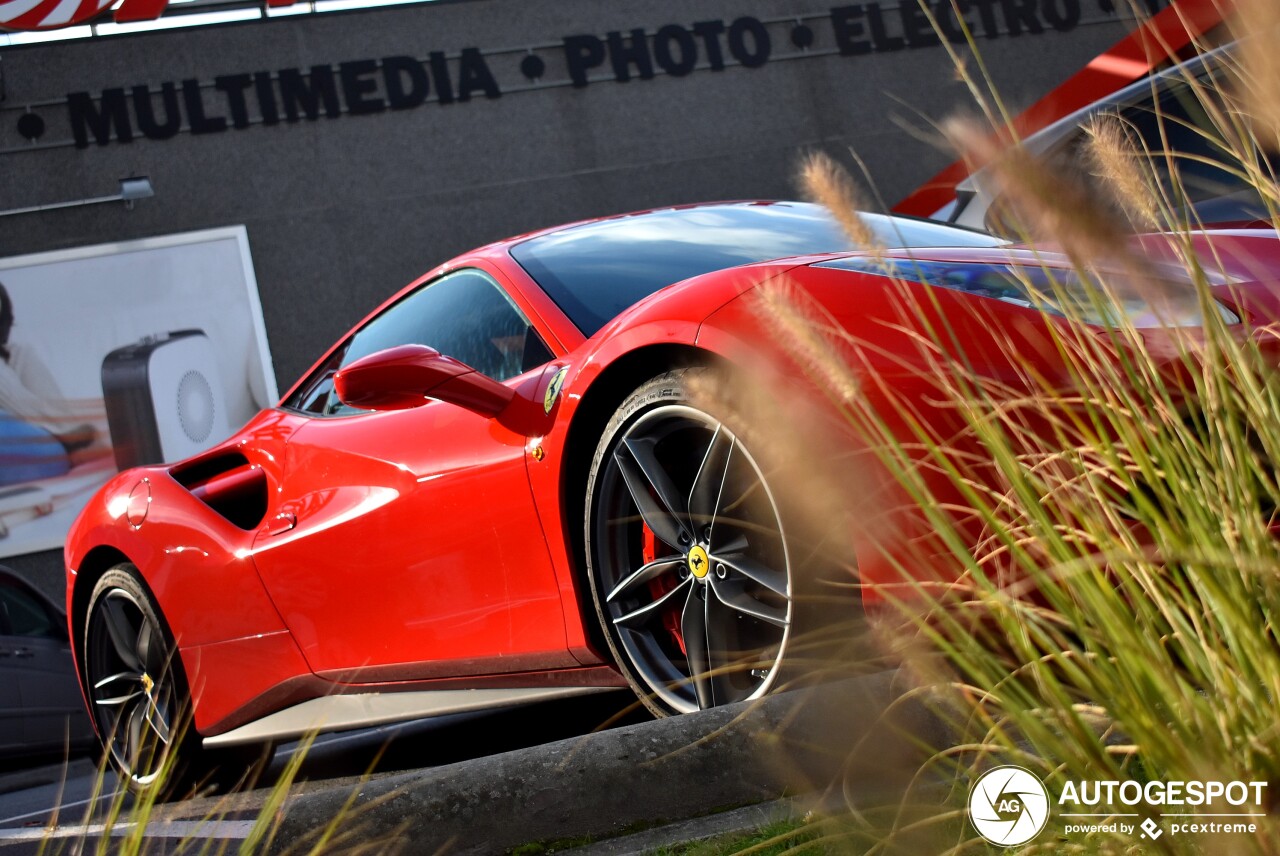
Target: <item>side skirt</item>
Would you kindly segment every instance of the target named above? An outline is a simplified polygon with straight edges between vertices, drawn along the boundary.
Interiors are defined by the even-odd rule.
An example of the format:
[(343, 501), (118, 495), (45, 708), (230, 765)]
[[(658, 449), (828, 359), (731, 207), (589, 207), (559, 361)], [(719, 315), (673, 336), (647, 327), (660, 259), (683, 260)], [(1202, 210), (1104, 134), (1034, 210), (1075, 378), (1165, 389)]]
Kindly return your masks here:
[(306, 701), (221, 734), (203, 739), (205, 748), (215, 748), (293, 738), (312, 732), (334, 732), (457, 713), (500, 708), (587, 694), (615, 691), (613, 687), (586, 686), (489, 689), (468, 689), (336, 695)]

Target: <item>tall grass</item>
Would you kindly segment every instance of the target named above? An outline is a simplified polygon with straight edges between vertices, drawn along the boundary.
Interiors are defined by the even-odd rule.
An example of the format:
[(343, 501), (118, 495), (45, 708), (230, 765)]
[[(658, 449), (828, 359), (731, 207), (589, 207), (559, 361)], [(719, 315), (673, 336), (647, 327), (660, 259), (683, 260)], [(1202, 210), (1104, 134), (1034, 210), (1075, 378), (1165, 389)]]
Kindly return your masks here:
[[(883, 350), (883, 328), (876, 338), (842, 329), (795, 289), (766, 293), (764, 305), (809, 319), (810, 333), (784, 326), (783, 341), (823, 387), (858, 391), (837, 397), (847, 425), (895, 482), (902, 512), (920, 524), (913, 531), (886, 530), (880, 558), (894, 567), (902, 586), (877, 586), (876, 622), (884, 647), (895, 651), (923, 697), (948, 720), (955, 739), (934, 754), (917, 781), (949, 783), (949, 794), (920, 789), (886, 812), (854, 812), (859, 823), (839, 829), (882, 852), (964, 852), (986, 848), (964, 816), (970, 782), (984, 769), (1012, 762), (1038, 773), (1055, 797), (1066, 781), (1263, 781), (1270, 799), (1252, 835), (1163, 835), (1155, 841), (1110, 831), (1065, 836), (1057, 817), (1025, 852), (1274, 853), (1280, 851), (1280, 516), (1280, 356), (1275, 319), (1255, 316), (1239, 323), (1218, 308), (1234, 291), (1213, 271), (1224, 265), (1278, 290), (1280, 271), (1253, 257), (1224, 259), (1225, 245), (1198, 240), (1183, 174), (1198, 162), (1167, 148), (1146, 151), (1120, 119), (1101, 118), (1070, 169), (1034, 157), (988, 125), (948, 123), (947, 135), (971, 163), (991, 170), (1007, 207), (1005, 224), (1032, 250), (1008, 265), (1041, 315), (1036, 322), (997, 331), (985, 346), (968, 335), (987, 320), (977, 296), (968, 320), (904, 268), (893, 285), (899, 316), (878, 323), (906, 331), (890, 364)], [(1280, 204), (1264, 151), (1276, 141), (1280, 14), (1272, 0), (1241, 1), (1242, 25), (1258, 35), (1237, 56), (1225, 87), (1188, 79), (1223, 169), (1252, 185), (1273, 224)], [(838, 198), (828, 165), (805, 170), (813, 199)], [(1084, 810), (1146, 815), (1160, 808), (1112, 806)], [(826, 358), (813, 357), (816, 328), (830, 345)], [(1134, 229), (1165, 233), (1137, 241)]]

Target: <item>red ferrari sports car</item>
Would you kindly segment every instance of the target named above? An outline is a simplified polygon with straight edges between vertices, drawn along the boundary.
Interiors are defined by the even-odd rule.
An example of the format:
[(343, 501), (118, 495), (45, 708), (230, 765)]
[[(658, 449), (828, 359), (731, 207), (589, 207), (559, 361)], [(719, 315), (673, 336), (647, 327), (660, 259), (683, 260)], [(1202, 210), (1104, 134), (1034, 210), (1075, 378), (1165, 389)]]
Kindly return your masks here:
[[(1054, 320), (1028, 299), (1026, 281), (1007, 273), (1017, 251), (982, 233), (922, 221), (869, 215), (868, 223), (890, 250), (885, 258), (859, 256), (825, 210), (801, 203), (754, 202), (699, 205), (631, 214), (540, 231), (483, 247), (439, 266), (383, 305), (334, 346), (283, 398), (224, 443), (188, 461), (124, 471), (104, 486), (79, 517), (67, 540), (67, 613), (84, 694), (109, 756), (135, 789), (151, 788), (171, 755), (181, 769), (196, 770), (227, 747), (258, 746), (316, 729), (334, 730), (629, 686), (658, 715), (757, 698), (775, 688), (797, 631), (798, 567), (809, 550), (787, 526), (786, 501), (758, 453), (688, 394), (692, 376), (778, 353), (767, 322), (748, 296), (759, 284), (784, 276), (849, 332), (876, 341), (883, 377), (908, 379), (895, 356), (913, 352), (913, 324), (948, 323), (969, 354), (1013, 372), (1008, 337), (1024, 346), (1027, 360), (1052, 362), (1034, 333)], [(853, 544), (863, 582), (894, 578), (882, 555)], [(900, 281), (924, 295), (921, 316), (903, 323)], [(1223, 297), (1222, 311), (1235, 320), (1249, 311)]]

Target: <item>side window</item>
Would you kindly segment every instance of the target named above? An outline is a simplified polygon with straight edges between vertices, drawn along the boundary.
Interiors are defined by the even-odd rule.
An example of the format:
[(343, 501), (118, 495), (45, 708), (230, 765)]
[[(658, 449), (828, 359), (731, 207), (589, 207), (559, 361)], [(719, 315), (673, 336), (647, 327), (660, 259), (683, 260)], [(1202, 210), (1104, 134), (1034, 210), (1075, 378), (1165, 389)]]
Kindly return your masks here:
[(333, 392), (332, 377), (340, 368), (371, 353), (405, 344), (424, 344), (454, 358), (501, 382), (550, 361), (552, 354), (525, 317), (492, 278), (477, 269), (465, 269), (445, 275), (406, 296), (359, 329), (299, 390), (285, 405), (299, 411), (321, 415), (341, 415), (360, 411), (342, 404)]
[(54, 622), (54, 618), (43, 604), (28, 593), (6, 583), (0, 583), (0, 630), (9, 635), (23, 637), (53, 637), (58, 635)]

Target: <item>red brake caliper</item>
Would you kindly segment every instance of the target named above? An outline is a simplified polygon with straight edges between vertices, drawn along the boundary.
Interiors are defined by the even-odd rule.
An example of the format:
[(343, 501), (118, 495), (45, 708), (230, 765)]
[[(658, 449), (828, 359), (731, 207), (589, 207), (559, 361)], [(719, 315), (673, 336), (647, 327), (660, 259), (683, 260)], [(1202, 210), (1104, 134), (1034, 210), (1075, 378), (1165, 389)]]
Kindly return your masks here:
[[(688, 656), (680, 624), (680, 615), (678, 609), (670, 608), (664, 611), (662, 618), (663, 626), (669, 633), (683, 655)], [(642, 524), (643, 535), (642, 552), (642, 561), (647, 564), (654, 561), (657, 557), (658, 543), (655, 535), (647, 524)], [(649, 586), (651, 594), (655, 600), (666, 594), (679, 584), (669, 573), (650, 581)]]

